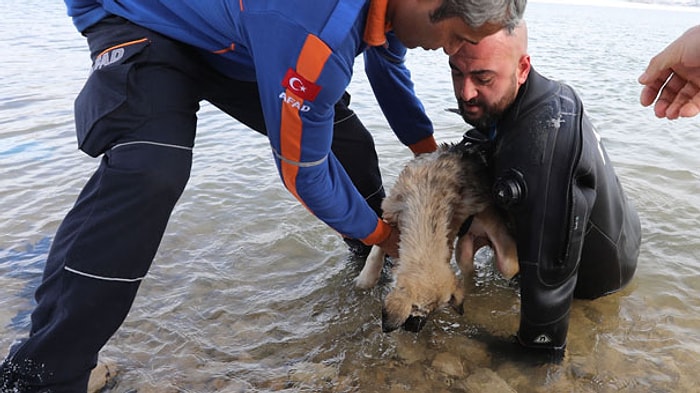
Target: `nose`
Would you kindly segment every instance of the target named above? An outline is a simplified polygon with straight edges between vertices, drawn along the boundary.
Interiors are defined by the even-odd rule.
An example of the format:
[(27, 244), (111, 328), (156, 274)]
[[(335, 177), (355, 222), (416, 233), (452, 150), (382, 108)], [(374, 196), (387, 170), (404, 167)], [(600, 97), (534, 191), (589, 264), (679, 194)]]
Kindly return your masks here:
[(460, 98), (465, 101), (468, 101), (477, 97), (478, 93), (474, 85), (471, 81), (469, 77), (464, 77), (462, 85), (460, 91)]
[(464, 43), (464, 41), (456, 39), (450, 39), (443, 47), (444, 52), (449, 56), (453, 55), (454, 54), (459, 51), (459, 50)]
[(414, 333), (420, 332), (426, 323), (428, 317), (422, 316), (416, 316), (410, 315), (406, 320), (403, 326), (403, 330), (411, 332), (416, 332)]

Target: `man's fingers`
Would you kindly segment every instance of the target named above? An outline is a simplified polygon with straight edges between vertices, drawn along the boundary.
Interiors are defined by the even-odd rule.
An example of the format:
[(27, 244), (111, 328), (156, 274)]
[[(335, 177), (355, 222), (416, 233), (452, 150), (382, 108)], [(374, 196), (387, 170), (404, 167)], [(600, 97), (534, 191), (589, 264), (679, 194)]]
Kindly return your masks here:
[(659, 89), (672, 73), (671, 68), (658, 69), (650, 64), (644, 72), (638, 79), (638, 82), (643, 85), (652, 86), (657, 87), (655, 88)]
[(656, 117), (660, 118), (667, 117), (667, 110), (670, 104), (668, 101), (659, 99), (660, 100), (657, 100), (654, 106), (654, 112)]
[(663, 89), (660, 99), (668, 102), (667, 108), (665, 110), (665, 116), (670, 119), (675, 119), (679, 117), (682, 108), (693, 101), (696, 96), (700, 96), (700, 89), (695, 85), (676, 75), (674, 75)]
[(649, 86), (644, 86), (641, 93), (640, 98), (640, 103), (644, 106), (646, 107), (654, 103), (655, 100), (658, 95), (659, 90), (651, 87)]
[(697, 99), (682, 106), (679, 113), (680, 117), (692, 117), (698, 115), (700, 112), (700, 97), (697, 97)]
[(670, 119), (674, 119), (678, 117), (678, 111), (680, 107), (678, 99), (679, 98), (679, 94), (686, 84), (686, 81), (674, 74), (670, 77), (666, 83), (661, 89), (656, 101), (655, 108), (655, 113), (657, 117), (667, 117)]
[(697, 107), (695, 100), (700, 101), (700, 88), (697, 86), (687, 81), (684, 86), (680, 90), (674, 100), (669, 107), (668, 111), (673, 111), (673, 114), (677, 115), (678, 117), (683, 116), (682, 109), (687, 107), (686, 111), (692, 111), (692, 109)]
[(639, 79), (640, 83), (645, 85), (643, 89), (640, 97), (640, 101), (643, 106), (648, 106), (654, 103), (659, 95), (659, 93), (662, 89), (667, 81), (672, 75), (672, 71), (667, 69), (664, 73), (660, 74), (656, 77), (642, 83), (642, 78)]

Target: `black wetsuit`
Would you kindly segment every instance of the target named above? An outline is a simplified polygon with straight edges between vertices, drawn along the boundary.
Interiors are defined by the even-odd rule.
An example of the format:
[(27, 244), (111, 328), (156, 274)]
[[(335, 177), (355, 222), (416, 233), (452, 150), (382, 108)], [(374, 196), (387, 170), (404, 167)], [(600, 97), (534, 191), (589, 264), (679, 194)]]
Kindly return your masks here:
[(518, 339), (523, 346), (560, 349), (565, 348), (572, 298), (593, 299), (619, 290), (629, 282), (635, 272), (641, 239), (641, 227), (636, 211), (625, 195), (599, 137), (584, 111), (581, 101), (570, 86), (546, 79), (532, 69), (526, 82), (521, 88), (516, 99), (498, 123), (489, 166), (494, 177), (494, 195), (509, 217), (515, 232), (520, 266), (521, 318)]

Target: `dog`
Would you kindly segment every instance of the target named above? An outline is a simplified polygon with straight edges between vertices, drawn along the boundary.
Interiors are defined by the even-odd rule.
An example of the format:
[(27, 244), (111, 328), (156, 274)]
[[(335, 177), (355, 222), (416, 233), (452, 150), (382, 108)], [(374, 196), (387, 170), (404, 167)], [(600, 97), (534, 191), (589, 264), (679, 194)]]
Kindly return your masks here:
[[(453, 253), (464, 278), (470, 277), (474, 271), (473, 257), (476, 251), (484, 245), (491, 245), (494, 251), (497, 268), (505, 278), (510, 279), (519, 271), (516, 245), (492, 200), (486, 167), (478, 151), (461, 146), (442, 144), (436, 152), (421, 155), (408, 162), (401, 172), (389, 194), (382, 202), (383, 219), (400, 230), (399, 258), (394, 260), (392, 271), (393, 281), (382, 307), (382, 331), (390, 332), (402, 327), (408, 331), (417, 332), (421, 330), (431, 313), (438, 309), (450, 307), (462, 315), (465, 289), (463, 280), (459, 280), (451, 264)], [(359, 288), (366, 289), (376, 286), (380, 278), (385, 255), (381, 248), (374, 246), (354, 284)], [(455, 239), (463, 223), (470, 216), (474, 216), (468, 233), (460, 237), (455, 252)]]

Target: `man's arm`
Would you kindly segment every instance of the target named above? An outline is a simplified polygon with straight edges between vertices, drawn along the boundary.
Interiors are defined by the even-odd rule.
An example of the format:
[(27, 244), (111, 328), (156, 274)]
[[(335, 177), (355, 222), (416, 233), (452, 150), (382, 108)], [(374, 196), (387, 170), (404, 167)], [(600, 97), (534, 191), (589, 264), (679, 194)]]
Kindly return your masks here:
[(409, 70), (405, 66), (404, 57), (407, 50), (390, 31), (387, 35), (387, 42), (385, 46), (373, 47), (368, 48), (364, 53), (365, 69), (368, 79), (382, 111), (394, 132), (402, 143), (410, 147), (415, 154), (431, 152), (438, 148), (433, 137), (433, 126), (425, 112), (424, 107), (415, 94), (414, 87)]
[(565, 87), (561, 90), (554, 89), (545, 101), (536, 104), (526, 117), (513, 122), (499, 142), (498, 154), (495, 158), (495, 193), (499, 195), (499, 187), (511, 189), (508, 184), (519, 184), (520, 197), (501, 201), (513, 218), (516, 229), (516, 239), (520, 264), (521, 318), (518, 336), (520, 343), (527, 347), (559, 350), (565, 347), (569, 321), (569, 314), (575, 288), (585, 232), (596, 197), (594, 169), (581, 166), (583, 108), (571, 90)]
[[(262, 106), (266, 121), (269, 139), (280, 175), (286, 187), (310, 212), (344, 236), (360, 239), (367, 244), (384, 243), (391, 233), (389, 225), (380, 220), (355, 187), (340, 163), (330, 151), (333, 134), (333, 108), (347, 87), (351, 73), (353, 58), (345, 58), (338, 55), (317, 36), (308, 33), (295, 24), (273, 14), (257, 14), (248, 16), (246, 20), (250, 51), (255, 54), (255, 65)], [(276, 26), (274, 34), (267, 28), (272, 22)], [(279, 34), (284, 34), (286, 40), (279, 40)]]

